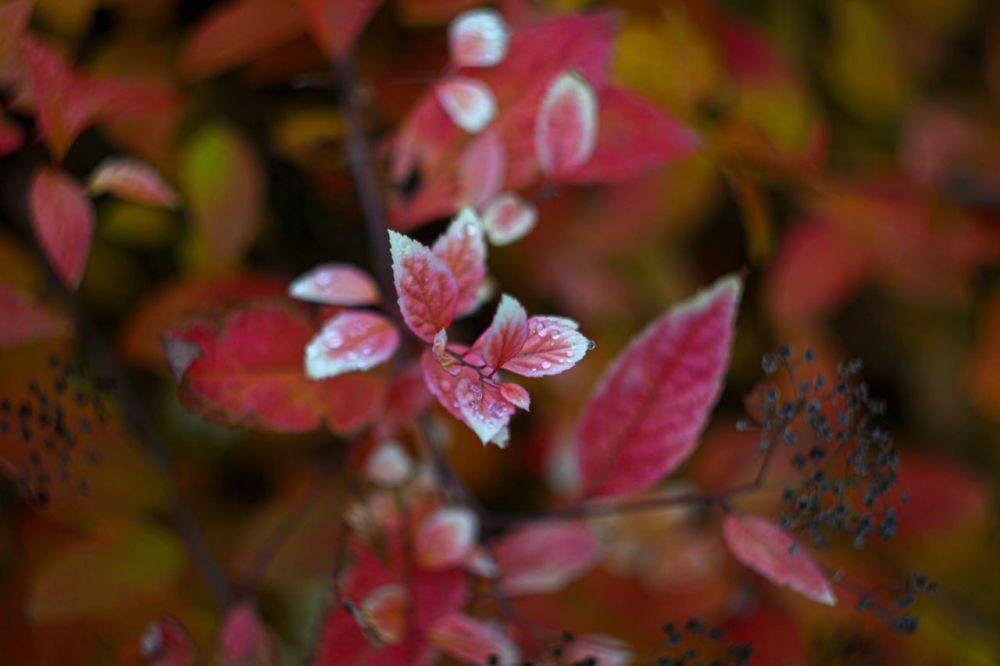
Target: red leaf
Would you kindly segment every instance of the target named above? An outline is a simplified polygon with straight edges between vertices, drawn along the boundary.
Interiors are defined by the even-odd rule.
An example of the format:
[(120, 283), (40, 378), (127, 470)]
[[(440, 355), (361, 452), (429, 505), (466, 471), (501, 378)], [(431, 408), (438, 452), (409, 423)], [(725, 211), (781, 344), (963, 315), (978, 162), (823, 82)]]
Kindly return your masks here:
[(529, 331), (526, 312), (519, 302), (511, 296), (504, 294), (498, 307), (491, 325), (484, 335), (481, 353), (488, 367), (495, 370), (502, 367), (520, 352), (529, 336)]
[(385, 392), (384, 380), (372, 374), (350, 374), (320, 381), (308, 380), (303, 369), (303, 351), (315, 331), (303, 315), (281, 306), (261, 304), (234, 311), (219, 323), (198, 319), (168, 332), (165, 338), (169, 356), (172, 345), (194, 345), (201, 354), (183, 370), (179, 388), (180, 398), (186, 407), (208, 418), (237, 426), (283, 432), (301, 432), (315, 429), (324, 424), (334, 432), (352, 432), (368, 424), (378, 414)]
[(175, 619), (171, 617), (165, 617), (150, 625), (142, 635), (139, 642), (137, 663), (141, 662), (150, 666), (194, 666), (198, 661), (197, 649), (187, 630)]
[(505, 192), (492, 199), (486, 206), (483, 212), (483, 225), (490, 242), (495, 245), (500, 246), (512, 243), (528, 234), (537, 223), (538, 212), (535, 206), (525, 202), (517, 195), (513, 193)]
[(365, 271), (349, 264), (330, 263), (318, 266), (295, 280), (289, 287), (289, 296), (302, 300), (329, 305), (355, 306), (360, 305), (373, 305), (381, 301), (378, 286), (373, 278)]
[(223, 663), (227, 666), (262, 666), (279, 663), (277, 645), (250, 602), (240, 602), (228, 610), (224, 618), (218, 639)]
[(504, 382), (499, 385), (500, 392), (503, 398), (518, 408), (526, 411), (530, 409), (530, 395), (527, 390), (518, 384), (511, 382)]
[(376, 313), (361, 311), (347, 311), (336, 315), (324, 324), (322, 329), (306, 346), (306, 374), (313, 379), (322, 379), (356, 371), (367, 370), (380, 364), (392, 357), (399, 345), (399, 334), (394, 325), (386, 318)]
[(414, 466), (410, 457), (402, 446), (397, 442), (390, 440), (382, 443), (369, 455), (365, 467), (365, 476), (372, 482), (378, 485), (389, 488), (398, 487), (411, 478)]
[(165, 182), (157, 171), (146, 163), (130, 158), (107, 158), (97, 166), (89, 178), (88, 189), (93, 194), (111, 193), (123, 199), (170, 208), (175, 208), (179, 202), (179, 196), (175, 190)]
[(488, 7), (466, 11), (456, 17), (449, 26), (449, 51), (452, 64), (459, 67), (487, 67), (499, 64), (506, 56), (510, 38), (509, 29), (498, 12)]
[(366, 627), (374, 633), (380, 642), (386, 645), (398, 644), (405, 638), (407, 618), (406, 616), (409, 600), (404, 586), (397, 584), (388, 584), (377, 588), (365, 598), (360, 607), (361, 621)]
[(487, 130), (464, 149), (459, 161), (459, 168), (458, 172), (460, 191), (457, 201), (463, 206), (481, 206), (497, 194), (504, 183), (506, 171), (506, 149), (495, 130)]
[(460, 613), (454, 613), (437, 620), (430, 633), (431, 644), (449, 656), (466, 663), (485, 664), (489, 663), (508, 664), (520, 663), (520, 653), (516, 644), (511, 641), (502, 630), (495, 625), (481, 621)]
[(433, 512), (422, 521), (416, 533), (415, 548), (417, 563), (426, 570), (438, 571), (458, 566), (468, 558), (477, 542), (478, 534), (478, 520), (474, 512), (464, 507), (444, 507)]
[(832, 606), (836, 604), (836, 598), (827, 580), (816, 564), (802, 549), (789, 534), (773, 523), (760, 517), (728, 514), (723, 522), (723, 533), (727, 546), (737, 560), (778, 585), (787, 587), (817, 602)]
[(503, 365), (503, 369), (528, 377), (538, 377), (558, 374), (571, 368), (579, 362), (591, 347), (591, 341), (579, 333), (577, 323), (567, 318), (551, 316), (533, 316), (527, 320), (528, 337), (518, 353)]
[(496, 116), (497, 110), (496, 98), (488, 85), (478, 79), (462, 76), (453, 76), (435, 85), (435, 94), (442, 107), (452, 122), (465, 131), (474, 134), (482, 132)]
[(186, 77), (193, 80), (210, 77), (247, 63), (277, 46), (289, 41), (305, 30), (305, 23), (299, 9), (285, 0), (233, 0), (211, 10), (200, 21), (186, 40), (180, 56), (180, 66)]
[(651, 324), (618, 356), (592, 394), (581, 416), (578, 429), (577, 451), (583, 488), (588, 496), (622, 495), (640, 492), (674, 469), (691, 454), (719, 394), (727, 365), (741, 287), (740, 279), (730, 276), (717, 281), (713, 286), (673, 308)]
[(459, 300), (459, 290), (453, 271), (427, 247), (403, 235), (389, 230), (394, 278), (401, 313), (411, 332), (430, 343), (438, 331), (447, 328), (455, 317)]
[[(474, 70), (475, 76), (490, 87), (497, 99), (498, 115), (492, 126), (507, 149), (507, 171), (504, 189), (516, 190), (531, 184), (539, 174), (532, 138), (539, 104), (551, 80), (566, 70), (578, 71), (597, 87), (601, 87), (606, 79), (613, 32), (609, 15), (564, 15), (516, 30), (511, 36), (509, 56), (497, 67)], [(453, 214), (461, 191), (458, 159), (471, 137), (454, 126), (431, 91), (419, 101), (402, 126), (393, 143), (392, 176), (395, 182), (406, 182), (416, 172), (422, 185), (415, 193), (401, 194), (392, 202), (395, 227), (408, 228), (430, 219)]]
[(567, 174), (563, 179), (577, 183), (614, 183), (629, 180), (653, 169), (673, 163), (689, 155), (702, 144), (694, 132), (676, 119), (665, 114), (658, 108), (627, 90), (613, 86), (606, 86), (598, 95), (598, 129), (596, 146), (589, 160)]
[(18, 124), (10, 120), (4, 116), (0, 114), (0, 157), (13, 152), (20, 148), (24, 141), (24, 132)]
[(307, 24), (314, 38), (328, 58), (335, 60), (343, 58), (352, 51), (358, 38), (381, 3), (381, 0), (299, 0), (306, 17)]
[(0, 321), (0, 349), (26, 344), (36, 341), (67, 335), (70, 331), (70, 323), (62, 313), (46, 308), (27, 295), (21, 293), (6, 283), (0, 282)]
[(534, 133), (536, 154), (541, 169), (545, 174), (554, 178), (564, 177), (586, 162), (592, 155), (596, 144), (598, 127), (598, 111), (596, 94), (590, 83), (576, 72), (569, 72), (560, 76), (551, 83), (544, 96), (537, 116)]
[(530, 525), (516, 529), (498, 540), (491, 550), (501, 571), (500, 586), (506, 595), (537, 594), (549, 594), (557, 592), (591, 568), (600, 559), (601, 551), (599, 542), (583, 524), (544, 522)]
[(478, 306), (486, 272), (486, 246), (481, 225), (474, 211), (468, 208), (462, 210), (449, 226), (445, 233), (437, 239), (432, 249), (435, 256), (443, 262), (451, 271), (458, 289), (456, 308), (456, 316), (462, 316), (468, 314)]
[(30, 191), (31, 216), (35, 233), (52, 266), (61, 279), (72, 288), (77, 287), (82, 279), (90, 249), (94, 228), (94, 211), (91, 203), (78, 183), (65, 173), (49, 167), (43, 167), (35, 174)]
[(425, 383), (428, 389), (437, 399), (440, 404), (456, 419), (463, 420), (463, 417), (456, 394), (459, 378), (453, 375), (444, 368), (433, 351), (428, 349), (421, 354), (421, 368)]
[(463, 368), (459, 375), (455, 393), (462, 420), (473, 430), (484, 444), (492, 441), (502, 448), (506, 445), (506, 429), (511, 417), (516, 410), (515, 406), (505, 399), (500, 389), (495, 383), (483, 379), (474, 371), (468, 368)]

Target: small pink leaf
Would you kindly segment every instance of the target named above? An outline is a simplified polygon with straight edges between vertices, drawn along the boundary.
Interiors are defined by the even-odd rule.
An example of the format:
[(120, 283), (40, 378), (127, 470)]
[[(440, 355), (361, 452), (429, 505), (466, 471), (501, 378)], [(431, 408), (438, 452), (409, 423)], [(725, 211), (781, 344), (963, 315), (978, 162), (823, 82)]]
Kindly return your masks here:
[(524, 202), (517, 194), (506, 192), (500, 194), (487, 203), (483, 212), (483, 222), (486, 233), (491, 243), (498, 246), (502, 246), (512, 243), (528, 234), (536, 225), (538, 213), (534, 205)]
[(491, 128), (472, 141), (464, 150), (459, 160), (458, 177), (461, 191), (457, 202), (461, 205), (481, 206), (497, 194), (502, 187), (506, 176), (506, 149), (497, 132)]
[(584, 525), (576, 523), (543, 522), (521, 527), (507, 534), (494, 544), (493, 553), (501, 572), (500, 586), (504, 593), (510, 595), (533, 594), (549, 594), (557, 592), (596, 564), (601, 554), (600, 544)]
[(313, 379), (322, 379), (356, 371), (367, 370), (380, 364), (392, 357), (398, 347), (400, 340), (399, 334), (394, 325), (382, 315), (364, 311), (346, 311), (338, 314), (326, 322), (321, 330), (307, 345), (305, 357), (306, 374)]
[(28, 295), (20, 292), (4, 282), (0, 283), (0, 349), (26, 344), (39, 340), (68, 335), (71, 329), (69, 320), (60, 312), (46, 308)]
[(617, 358), (593, 392), (581, 416), (578, 428), (577, 451), (583, 488), (588, 496), (622, 495), (640, 492), (674, 469), (691, 454), (720, 392), (728, 360), (737, 308), (742, 288), (739, 278), (732, 276), (718, 280), (713, 286), (673, 308), (649, 325)]
[(453, 613), (439, 619), (430, 630), (430, 643), (449, 656), (462, 662), (478, 664), (496, 663), (504, 665), (520, 663), (520, 653), (515, 643), (496, 625), (472, 618), (461, 613)]
[(389, 230), (394, 278), (400, 310), (406, 323), (414, 334), (428, 342), (432, 342), (437, 332), (448, 327), (454, 319), (459, 301), (459, 290), (452, 270), (427, 247), (401, 234)]
[(507, 401), (496, 384), (482, 379), (472, 369), (464, 368), (455, 390), (455, 395), (463, 420), (477, 435), (484, 444), (492, 441), (503, 448), (506, 442), (503, 432), (516, 409), (514, 405)]
[(289, 295), (300, 300), (329, 305), (352, 306), (377, 304), (381, 300), (377, 284), (367, 272), (350, 264), (338, 263), (330, 263), (318, 266), (296, 279), (289, 287)]
[(449, 27), (449, 49), (452, 63), (458, 67), (489, 67), (500, 63), (506, 55), (510, 36), (508, 27), (498, 12), (492, 9), (483, 8), (465, 11), (454, 18)]
[(486, 245), (484, 240), (482, 227), (474, 211), (467, 207), (456, 216), (444, 234), (438, 238), (432, 249), (435, 256), (443, 262), (451, 271), (458, 289), (456, 308), (456, 315), (461, 316), (469, 313), (477, 307), (486, 272)]
[(179, 201), (179, 196), (175, 190), (165, 182), (156, 170), (144, 162), (131, 158), (119, 157), (106, 159), (99, 164), (91, 175), (88, 184), (89, 191), (95, 195), (110, 193), (127, 200), (169, 208), (175, 208)]
[(543, 173), (556, 178), (565, 176), (586, 162), (591, 156), (596, 145), (597, 129), (597, 100), (592, 86), (577, 72), (568, 72), (555, 79), (546, 91), (537, 115), (535, 127), (535, 141), (536, 155)]
[(92, 205), (79, 184), (65, 173), (48, 167), (43, 167), (36, 173), (30, 189), (30, 206), (34, 231), (49, 261), (60, 278), (70, 287), (76, 288), (82, 279), (90, 249), (94, 226), (94, 214)]
[(727, 546), (737, 560), (778, 585), (787, 587), (817, 602), (832, 606), (836, 604), (836, 598), (827, 580), (816, 564), (789, 534), (773, 523), (760, 517), (728, 514), (723, 522), (723, 533)]
[(521, 350), (529, 335), (526, 312), (519, 302), (511, 296), (503, 294), (491, 325), (484, 335), (484, 339), (481, 351), (485, 362), (491, 369), (499, 369), (509, 360), (517, 355)]
[(420, 525), (416, 534), (415, 549), (418, 565), (424, 569), (436, 571), (454, 567), (464, 562), (473, 550), (477, 542), (479, 525), (475, 514), (467, 508), (455, 506), (438, 509), (427, 517)]
[[(421, 368), (425, 383), (428, 389), (437, 399), (440, 404), (456, 419), (463, 420), (463, 416), (456, 395), (457, 386), (460, 378), (451, 374), (439, 361), (434, 352), (428, 349), (421, 354)], [(462, 374), (460, 369), (457, 374)]]
[(219, 636), (219, 646), (225, 666), (241, 666), (278, 664), (277, 646), (252, 605), (248, 602), (242, 602), (235, 605), (226, 613)]
[(366, 462), (365, 473), (368, 479), (378, 485), (389, 488), (398, 487), (407, 481), (413, 474), (414, 466), (410, 457), (402, 446), (397, 442), (391, 440), (382, 443), (373, 451)]
[(441, 106), (455, 125), (469, 133), (476, 134), (484, 130), (494, 118), (497, 112), (496, 98), (488, 85), (478, 79), (462, 76), (453, 76), (435, 85), (435, 94)]
[(549, 316), (533, 316), (527, 320), (528, 336), (519, 353), (504, 364), (503, 369), (528, 377), (538, 377), (558, 374), (571, 368), (580, 361), (591, 347), (591, 341), (579, 333), (577, 323), (567, 318)]
[(353, 50), (358, 38), (383, 0), (299, 0), (306, 17), (307, 24), (314, 38), (329, 59), (342, 59)]
[(499, 386), (501, 394), (506, 400), (518, 408), (526, 411), (530, 409), (530, 395), (526, 389), (518, 384), (511, 382), (502, 382)]

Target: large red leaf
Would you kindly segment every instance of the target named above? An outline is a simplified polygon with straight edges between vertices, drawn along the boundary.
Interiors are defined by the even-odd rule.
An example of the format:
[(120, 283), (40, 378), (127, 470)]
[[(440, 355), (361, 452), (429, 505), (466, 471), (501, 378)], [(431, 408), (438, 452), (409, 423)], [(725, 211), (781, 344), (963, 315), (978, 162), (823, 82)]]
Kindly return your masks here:
[(699, 147), (700, 141), (696, 134), (682, 123), (630, 91), (609, 85), (598, 93), (598, 123), (597, 144), (589, 160), (566, 175), (563, 180), (578, 183), (614, 183), (632, 179), (652, 169), (670, 164), (689, 155)]
[(352, 51), (358, 38), (380, 4), (382, 0), (299, 0), (306, 17), (307, 24), (314, 38), (326, 55), (331, 59), (341, 59)]
[(446, 329), (454, 319), (459, 301), (459, 289), (453, 272), (446, 263), (427, 247), (401, 234), (390, 231), (393, 274), (400, 310), (406, 323), (413, 333), (427, 342), (431, 342), (439, 330)]
[(500, 570), (500, 586), (506, 595), (532, 594), (548, 594), (557, 592), (597, 563), (601, 554), (600, 544), (584, 525), (575, 523), (554, 523), (531, 524), (517, 529), (504, 536), (493, 545), (492, 551)]
[(787, 587), (815, 601), (832, 606), (836, 604), (836, 598), (827, 580), (816, 564), (795, 541), (792, 536), (773, 523), (760, 517), (728, 514), (723, 522), (723, 533), (728, 548), (740, 562), (778, 585)]
[[(539, 174), (533, 139), (537, 111), (543, 95), (553, 80), (564, 71), (576, 70), (598, 89), (604, 86), (613, 35), (612, 24), (608, 15), (565, 15), (519, 29), (511, 35), (509, 55), (496, 67), (470, 70), (460, 69), (459, 73), (475, 76), (489, 86), (497, 100), (497, 116), (491, 125), (506, 147), (508, 168), (504, 188), (514, 190), (529, 185)], [(417, 104), (404, 123), (393, 143), (392, 175), (395, 182), (407, 182), (416, 172), (421, 185), (415, 193), (399, 194), (392, 203), (394, 226), (405, 229), (430, 219), (454, 213), (462, 192), (457, 160), (471, 139), (467, 133), (455, 126), (438, 102), (433, 91), (429, 91)]]
[(69, 286), (75, 288), (81, 281), (89, 254), (94, 227), (94, 211), (91, 203), (78, 183), (65, 173), (45, 166), (35, 174), (30, 190), (30, 203), (32, 222), (38, 240), (57, 274)]
[(186, 407), (208, 418), (237, 426), (284, 432), (310, 431), (324, 425), (335, 432), (351, 432), (368, 424), (380, 409), (385, 391), (385, 382), (381, 377), (370, 374), (349, 374), (319, 381), (307, 379), (303, 366), (304, 349), (316, 331), (303, 314), (277, 304), (261, 304), (234, 311), (219, 322), (203, 318), (179, 326), (166, 334), (165, 343), (172, 367), (179, 376), (179, 395)]
[(711, 287), (665, 313), (629, 344), (607, 371), (584, 408), (578, 427), (577, 453), (583, 489), (588, 496), (624, 495), (642, 491), (674, 469), (692, 453), (722, 387), (742, 286), (739, 278), (731, 276), (719, 280)]
[(188, 78), (195, 79), (210, 77), (246, 63), (302, 33), (306, 29), (302, 14), (296, 6), (284, 0), (235, 0), (215, 8), (202, 19), (187, 38), (180, 56), (180, 67)]
[(4, 313), (0, 319), (0, 349), (29, 343), (34, 341), (66, 335), (70, 330), (70, 324), (65, 316), (38, 303), (29, 296), (18, 291), (6, 283), (0, 282), (0, 312)]

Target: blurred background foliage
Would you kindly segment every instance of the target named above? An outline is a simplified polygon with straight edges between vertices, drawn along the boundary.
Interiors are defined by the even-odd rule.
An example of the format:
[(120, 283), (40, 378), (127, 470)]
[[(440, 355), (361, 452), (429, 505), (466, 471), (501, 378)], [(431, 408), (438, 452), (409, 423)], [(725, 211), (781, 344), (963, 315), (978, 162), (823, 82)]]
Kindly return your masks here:
[[(919, 568), (942, 586), (938, 597), (921, 607), (921, 629), (913, 638), (893, 635), (849, 608), (819, 610), (779, 589), (752, 585), (725, 555), (720, 539), (693, 513), (660, 512), (604, 521), (598, 527), (613, 546), (601, 566), (557, 596), (526, 599), (521, 610), (549, 626), (603, 631), (643, 645), (657, 640), (661, 622), (697, 615), (714, 619), (759, 647), (754, 663), (993, 664), (1000, 662), (1000, 544), (997, 539), (996, 482), (1000, 468), (1000, 114), (1000, 9), (987, 0), (621, 0), (613, 2), (507, 2), (508, 12), (612, 9), (619, 24), (612, 76), (700, 130), (706, 145), (695, 157), (623, 185), (560, 190), (540, 205), (539, 226), (528, 238), (490, 254), (494, 279), (533, 310), (575, 317), (598, 346), (575, 371), (536, 385), (532, 413), (515, 418), (510, 449), (482, 448), (459, 423), (437, 419), (459, 473), (488, 506), (511, 511), (541, 506), (559, 493), (559, 455), (583, 400), (607, 363), (644, 323), (721, 273), (745, 269), (748, 287), (726, 392), (699, 453), (674, 484), (724, 485), (757, 444), (732, 428), (760, 374), (759, 356), (779, 343), (814, 348), (823, 361), (861, 357), (874, 392), (888, 400), (887, 421), (904, 449), (903, 484), (911, 493), (899, 539), (871, 554), (836, 548), (832, 554), (866, 584), (885, 584)], [(342, 125), (334, 93), (324, 82), (324, 57), (294, 20), (276, 14), (251, 29), (211, 34), (205, 25), (227, 2), (183, 0), (36, 0), (30, 28), (89, 71), (143, 77), (177, 93), (170, 113), (102, 125), (84, 132), (65, 157), (65, 169), (82, 179), (107, 155), (126, 152), (154, 164), (183, 195), (182, 210), (168, 211), (99, 197), (96, 237), (79, 296), (132, 370), (141, 396), (178, 463), (181, 487), (235, 584), (256, 594), (263, 615), (292, 663), (307, 656), (329, 581), (332, 554), (350, 488), (344, 442), (327, 435), (262, 435), (210, 424), (180, 407), (158, 343), (161, 327), (198, 308), (281, 294), (290, 278), (325, 260), (369, 264), (361, 216), (345, 166)], [(181, 619), (201, 647), (210, 648), (220, 617), (171, 528), (163, 477), (128, 441), (113, 403), (103, 428), (80, 438), (100, 455), (86, 468), (87, 495), (53, 496), (44, 510), (18, 503), (11, 491), (0, 507), (0, 659), (5, 663), (128, 663), (144, 627), (165, 613)], [(393, 0), (381, 7), (361, 40), (358, 63), (379, 146), (445, 64), (445, 25), (456, 12), (475, 3), (452, 0)], [(77, 344), (66, 318), (49, 339), (0, 350), (0, 393), (21, 400), (34, 380), (46, 391)], [(0, 280), (45, 299), (44, 279), (20, 229), (6, 220), (0, 236)], [(37, 144), (0, 158), (0, 184), (6, 199), (24, 192)], [(16, 433), (1, 433), (0, 459), (15, 469), (32, 462)], [(425, 241), (444, 228), (441, 220), (415, 232)], [(469, 332), (488, 324), (488, 311), (473, 319)], [(30, 130), (30, 121), (10, 106), (10, 116)]]

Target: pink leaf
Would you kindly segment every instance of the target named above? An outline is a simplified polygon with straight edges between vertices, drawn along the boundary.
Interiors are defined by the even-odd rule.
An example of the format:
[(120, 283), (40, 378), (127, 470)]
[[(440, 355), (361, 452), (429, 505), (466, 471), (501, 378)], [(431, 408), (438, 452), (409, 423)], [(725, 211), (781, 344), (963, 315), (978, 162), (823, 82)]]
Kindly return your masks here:
[(283, 0), (232, 0), (214, 8), (205, 14), (185, 41), (180, 56), (180, 66), (186, 77), (193, 80), (211, 77), (249, 62), (302, 33), (305, 27), (301, 12), (293, 5)]
[(26, 344), (39, 340), (68, 335), (71, 329), (70, 323), (63, 314), (45, 307), (26, 294), (21, 293), (6, 283), (0, 281), (0, 349)]
[(461, 191), (459, 202), (463, 205), (480, 206), (496, 195), (503, 185), (506, 169), (506, 149), (497, 132), (491, 129), (481, 134), (464, 150), (459, 160), (459, 178)]
[(422, 521), (418, 529), (415, 542), (415, 549), (417, 561), (422, 568), (433, 571), (443, 570), (457, 566), (466, 560), (476, 545), (478, 534), (478, 520), (472, 511), (464, 507), (445, 507), (435, 511)]
[(295, 280), (289, 287), (289, 296), (302, 300), (329, 305), (355, 306), (376, 304), (381, 300), (378, 287), (373, 278), (365, 271), (349, 264), (337, 263), (331, 263), (318, 266)]
[(381, 3), (381, 0), (299, 0), (306, 17), (307, 24), (314, 38), (329, 59), (342, 59), (353, 50), (359, 37)]
[(229, 666), (278, 664), (277, 646), (251, 604), (247, 602), (242, 602), (235, 605), (226, 613), (219, 636), (219, 646), (223, 659), (223, 663)]
[(535, 148), (538, 161), (543, 173), (556, 178), (565, 176), (584, 163), (591, 157), (596, 144), (598, 113), (596, 95), (591, 85), (577, 72), (567, 72), (553, 81), (546, 92), (537, 115), (535, 129)]
[(33, 227), (40, 244), (57, 274), (67, 285), (74, 288), (78, 286), (82, 278), (89, 253), (94, 227), (94, 214), (92, 205), (79, 184), (65, 173), (48, 167), (44, 167), (36, 173), (30, 189), (30, 204)]
[(693, 153), (701, 144), (697, 135), (682, 123), (631, 92), (614, 86), (605, 86), (598, 95), (599, 118), (598, 122), (599, 130), (595, 149), (587, 162), (566, 175), (565, 180), (580, 183), (614, 183), (629, 180), (655, 168), (671, 164)]
[(567, 318), (549, 316), (533, 316), (527, 320), (529, 335), (517, 355), (503, 365), (503, 369), (528, 377), (538, 377), (558, 374), (571, 368), (579, 362), (591, 347), (591, 341), (579, 333), (577, 323)]
[(538, 214), (536, 207), (523, 201), (516, 193), (504, 192), (492, 199), (486, 206), (483, 212), (483, 222), (486, 233), (491, 243), (498, 246), (506, 245), (512, 243), (528, 234), (535, 226)]
[(366, 462), (365, 469), (366, 477), (375, 484), (388, 488), (397, 487), (406, 482), (413, 474), (414, 466), (410, 457), (402, 446), (397, 442), (391, 440), (382, 443), (373, 451)]
[(491, 369), (499, 369), (509, 360), (517, 355), (521, 350), (529, 335), (526, 312), (519, 302), (511, 296), (503, 294), (491, 325), (484, 335), (484, 339), (481, 352), (486, 363)]
[(502, 537), (493, 547), (493, 553), (501, 572), (500, 586), (506, 595), (533, 594), (549, 594), (557, 592), (597, 563), (601, 554), (600, 544), (584, 525), (575, 523), (542, 522), (519, 528)]
[(530, 396), (527, 390), (518, 384), (511, 382), (504, 382), (499, 385), (500, 392), (503, 398), (518, 408), (528, 411), (530, 407)]
[(447, 328), (454, 319), (459, 301), (459, 290), (452, 270), (427, 247), (401, 234), (389, 230), (393, 266), (394, 280), (401, 312), (405, 321), (413, 333), (427, 342), (431, 342), (438, 331)]
[(146, 163), (130, 158), (107, 158), (99, 164), (91, 175), (88, 184), (89, 191), (93, 194), (111, 193), (123, 199), (175, 209), (179, 201), (179, 196), (175, 190), (165, 182), (157, 171)]
[(338, 314), (326, 322), (320, 332), (306, 346), (305, 359), (306, 374), (313, 379), (322, 379), (356, 371), (367, 370), (384, 362), (393, 356), (400, 342), (399, 334), (394, 325), (385, 317), (376, 313), (361, 311), (346, 311)]
[(488, 86), (478, 79), (462, 76), (453, 76), (435, 85), (435, 93), (439, 103), (455, 125), (472, 134), (482, 132), (496, 116), (497, 108), (496, 98)]
[(457, 419), (462, 421), (463, 417), (456, 394), (459, 378), (453, 375), (441, 364), (433, 351), (428, 349), (421, 354), (421, 368), (426, 386), (448, 412)]
[(430, 640), (433, 645), (446, 654), (462, 662), (480, 664), (495, 663), (503, 665), (520, 663), (520, 654), (517, 647), (500, 628), (493, 624), (475, 619), (461, 613), (453, 613), (439, 619), (431, 629)]
[(470, 313), (479, 303), (479, 298), (486, 272), (486, 246), (481, 225), (473, 209), (466, 208), (462, 210), (449, 226), (445, 233), (438, 238), (433, 247), (433, 252), (452, 272), (458, 289), (456, 308), (456, 315), (460, 316)]
[(817, 602), (832, 606), (836, 604), (836, 598), (827, 580), (816, 564), (801, 548), (789, 534), (773, 523), (760, 517), (728, 514), (723, 522), (723, 533), (727, 546), (737, 560), (778, 585), (787, 587)]
[(492, 9), (484, 8), (465, 11), (457, 16), (449, 26), (449, 49), (452, 63), (459, 67), (488, 67), (500, 63), (506, 55), (509, 41), (509, 29), (498, 12)]
[(593, 392), (581, 416), (578, 428), (577, 451), (583, 488), (589, 496), (619, 495), (640, 492), (674, 469), (691, 454), (720, 392), (728, 358), (742, 285), (738, 277), (731, 276), (719, 280), (713, 286), (673, 308), (649, 325), (617, 358)]
[(477, 435), (484, 444), (493, 441), (503, 448), (506, 442), (504, 432), (511, 417), (516, 410), (515, 406), (505, 399), (497, 385), (480, 377), (472, 369), (464, 368), (455, 390), (455, 396), (463, 420)]

